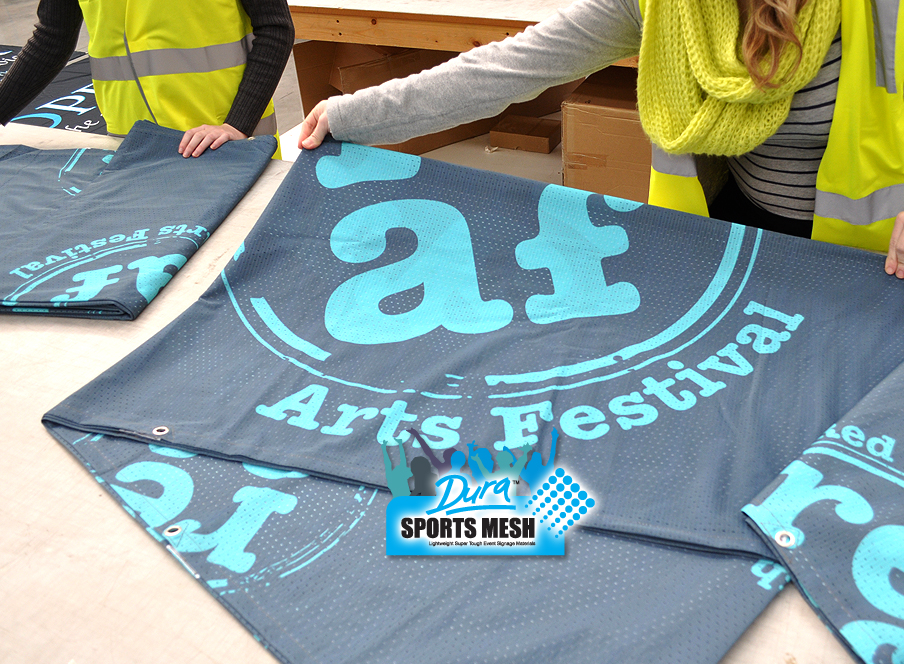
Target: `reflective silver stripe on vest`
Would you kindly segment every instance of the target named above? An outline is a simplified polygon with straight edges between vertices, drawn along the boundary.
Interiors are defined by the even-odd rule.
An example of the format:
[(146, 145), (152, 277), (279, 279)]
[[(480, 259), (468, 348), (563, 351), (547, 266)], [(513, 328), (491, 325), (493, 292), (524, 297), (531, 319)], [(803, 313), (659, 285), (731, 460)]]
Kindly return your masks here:
[(827, 218), (840, 219), (856, 225), (865, 225), (894, 217), (904, 210), (904, 184), (896, 184), (878, 190), (869, 195), (859, 199), (852, 199), (839, 194), (817, 191), (814, 211), (816, 215)]
[(886, 88), (889, 93), (896, 93), (895, 64), (896, 28), (897, 24), (899, 7), (898, 0), (871, 0), (874, 29), (877, 86)]
[(255, 136), (268, 135), (275, 135), (277, 132), (277, 125), (276, 114), (274, 113), (262, 118), (251, 134)]
[(162, 49), (134, 52), (130, 55), (99, 58), (91, 58), (91, 72), (94, 79), (100, 81), (132, 81), (135, 75), (140, 77), (170, 74), (203, 73), (216, 71), (245, 64), (253, 39), (253, 35), (248, 35), (235, 42), (190, 49)]
[(652, 166), (655, 171), (659, 173), (675, 175), (687, 177), (697, 177), (697, 169), (695, 160), (693, 154), (684, 154), (676, 155), (667, 153), (653, 144), (652, 149)]

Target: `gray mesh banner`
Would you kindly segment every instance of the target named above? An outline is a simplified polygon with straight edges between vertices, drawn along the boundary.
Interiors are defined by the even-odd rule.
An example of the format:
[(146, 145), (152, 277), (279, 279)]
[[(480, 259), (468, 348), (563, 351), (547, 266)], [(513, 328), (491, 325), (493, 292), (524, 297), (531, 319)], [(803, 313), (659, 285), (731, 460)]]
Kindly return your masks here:
[(904, 449), (899, 442), (904, 438), (904, 365), (893, 372), (848, 413), (830, 427), (744, 510), (769, 544), (777, 558), (783, 561), (815, 610), (852, 651), (865, 663), (899, 662), (904, 654), (904, 460)]
[(133, 320), (198, 249), (259, 177), (277, 146), (273, 136), (230, 143), (199, 158), (184, 159), (176, 150), (183, 134), (142, 121), (136, 124), (116, 152), (95, 149), (39, 150), (22, 146), (0, 146), (0, 204), (3, 220), (0, 237), (0, 314), (23, 314)]
[[(467, 659), (479, 652), (518, 662), (526, 656), (593, 661), (714, 661), (787, 577), (770, 548), (746, 524), (740, 510), (826, 429), (904, 360), (904, 338), (887, 332), (904, 324), (901, 285), (881, 271), (881, 258), (866, 253), (769, 233), (620, 200), (347, 144), (329, 143), (303, 154), (228, 267), (199, 301), (148, 343), (47, 414), (44, 422), (207, 584), (224, 583), (216, 594), (288, 661), (301, 660), (300, 645), (331, 661), (377, 652), (380, 660)], [(519, 477), (535, 492), (547, 462), (568, 470), (597, 502), (578, 529), (569, 530), (565, 558), (510, 563), (502, 609), (485, 625), (503, 625), (490, 646), (459, 638), (473, 623), (456, 617), (482, 612), (504, 574), (493, 559), (386, 559), (384, 549), (387, 472), (380, 442), (395, 459), (420, 457), (412, 427), (443, 460), (474, 443), (498, 458), (506, 449), (532, 455)], [(390, 627), (370, 621), (354, 603), (335, 605), (350, 584), (378, 606), (423, 606)], [(361, 644), (319, 636), (329, 622), (367, 624)], [(287, 524), (310, 513), (310, 536)], [(246, 597), (270, 617), (233, 604)], [(430, 649), (413, 651), (408, 634), (418, 635)], [(226, 570), (255, 577), (240, 588)], [(322, 515), (323, 504), (348, 515), (339, 520)], [(607, 589), (587, 582), (605, 569)], [(644, 590), (620, 593), (613, 588), (637, 582)], [(583, 614), (586, 592), (594, 595), (594, 610)], [(524, 619), (543, 615), (540, 632)], [(219, 479), (202, 491), (207, 471)], [(438, 574), (431, 585), (417, 568)], [(722, 581), (736, 588), (720, 596)]]
[(101, 435), (87, 435), (53, 425), (49, 428), (91, 471), (97, 480), (215, 597), (282, 662), (432, 662), (453, 664), (464, 661), (534, 662), (717, 662), (785, 583), (784, 569), (768, 560), (695, 551), (580, 529), (569, 535), (565, 557), (459, 558), (390, 557), (385, 555), (385, 512), (391, 494), (360, 485), (320, 479), (296, 472), (225, 460)]

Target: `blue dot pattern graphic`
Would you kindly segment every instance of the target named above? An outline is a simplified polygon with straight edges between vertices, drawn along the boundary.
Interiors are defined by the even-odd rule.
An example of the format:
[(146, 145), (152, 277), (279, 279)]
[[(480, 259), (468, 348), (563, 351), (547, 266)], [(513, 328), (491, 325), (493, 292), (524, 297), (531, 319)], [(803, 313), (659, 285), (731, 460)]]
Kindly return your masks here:
[(566, 474), (562, 468), (557, 468), (527, 502), (528, 507), (535, 505), (531, 516), (540, 516), (538, 524), (546, 524), (549, 531), (557, 530), (555, 537), (557, 538), (579, 521), (582, 515), (586, 515), (589, 509), (595, 505), (595, 500), (589, 496), (571, 476)]

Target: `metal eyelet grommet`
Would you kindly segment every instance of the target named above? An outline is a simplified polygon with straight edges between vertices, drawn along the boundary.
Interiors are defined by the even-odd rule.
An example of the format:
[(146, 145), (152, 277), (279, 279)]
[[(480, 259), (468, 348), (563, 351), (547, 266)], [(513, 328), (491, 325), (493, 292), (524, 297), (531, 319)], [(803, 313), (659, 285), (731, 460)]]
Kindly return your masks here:
[(784, 530), (777, 532), (774, 537), (775, 542), (781, 547), (786, 548), (790, 548), (794, 546), (796, 542), (796, 538), (791, 532)]
[(173, 525), (164, 530), (164, 535), (171, 537), (175, 536), (181, 533), (182, 529), (181, 526)]
[(163, 426), (159, 426), (152, 429), (152, 434), (156, 436), (163, 436), (169, 433), (170, 431), (169, 427)]

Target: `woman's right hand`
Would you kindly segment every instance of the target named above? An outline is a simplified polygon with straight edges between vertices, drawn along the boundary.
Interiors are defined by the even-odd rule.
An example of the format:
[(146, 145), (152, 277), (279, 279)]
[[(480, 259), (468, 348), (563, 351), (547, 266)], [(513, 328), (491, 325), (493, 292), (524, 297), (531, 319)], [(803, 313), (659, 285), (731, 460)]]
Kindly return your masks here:
[(316, 105), (303, 121), (298, 145), (299, 149), (314, 149), (320, 145), (325, 137), (330, 132), (329, 121), (327, 115), (327, 101), (323, 100)]

